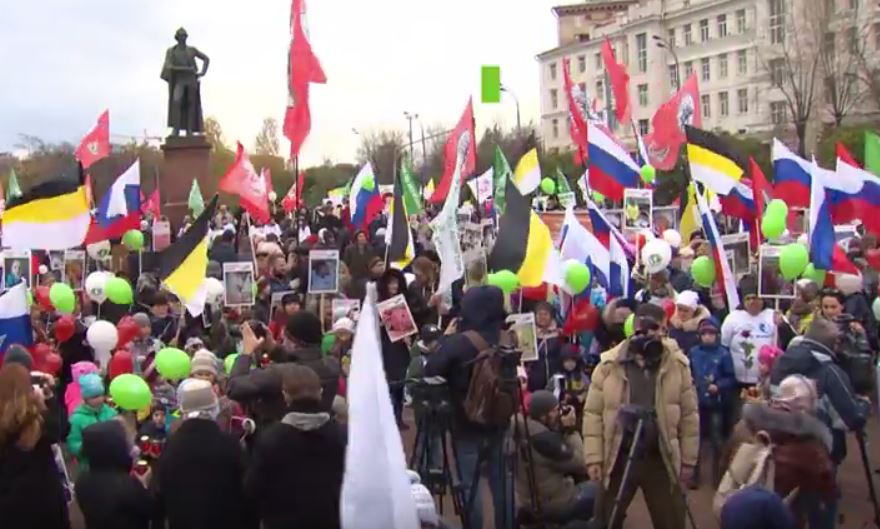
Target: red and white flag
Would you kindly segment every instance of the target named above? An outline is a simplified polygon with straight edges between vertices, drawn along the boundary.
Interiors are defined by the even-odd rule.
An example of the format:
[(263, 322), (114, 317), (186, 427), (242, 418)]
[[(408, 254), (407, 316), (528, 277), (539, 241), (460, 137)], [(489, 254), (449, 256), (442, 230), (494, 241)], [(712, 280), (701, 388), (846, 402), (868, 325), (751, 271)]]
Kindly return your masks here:
[(158, 218), (161, 216), (159, 188), (157, 188), (151, 194), (149, 198), (145, 198), (142, 192), (141, 203), (141, 210), (142, 214), (150, 213), (154, 219)]
[(298, 155), (301, 147), (310, 131), (311, 125), (311, 119), (309, 103), (309, 88), (311, 83), (325, 84), (327, 79), (318, 59), (313, 52), (303, 27), (303, 17), (305, 9), (305, 0), (292, 0), (291, 9), (291, 40), (289, 49), (288, 78), (288, 88), (292, 102), (287, 106), (283, 127), (283, 133), (291, 143), (290, 158)]
[(272, 180), (271, 169), (265, 167), (261, 169), (261, 175), (265, 182), (267, 192), (267, 196), (272, 200), (272, 196), (274, 191)]
[(109, 130), (109, 111), (105, 110), (99, 117), (95, 126), (89, 133), (84, 136), (75, 152), (75, 157), (81, 164), (84, 170), (88, 169), (93, 163), (109, 155), (110, 151)]
[(235, 160), (219, 183), (219, 189), (227, 193), (238, 195), (242, 206), (253, 219), (261, 223), (267, 223), (271, 217), (268, 202), (268, 194), (265, 179), (257, 173), (242, 145), (238, 142)]
[(630, 109), (629, 100), (629, 76), (624, 66), (616, 61), (610, 40), (606, 37), (602, 45), (601, 52), (604, 64), (609, 76), (611, 87), (615, 102), (615, 114), (619, 122), (624, 123), (628, 122)]
[(472, 100), (470, 98), (458, 123), (447, 139), (444, 149), (444, 169), (442, 177), (437, 184), (434, 192), (430, 199), (432, 203), (443, 203), (450, 190), (450, 187), (456, 167), (459, 139), (463, 134), (469, 134), (470, 138), (461, 171), (461, 182), (464, 183), (468, 177), (474, 173), (476, 165), (476, 145), (474, 129), (474, 120)]
[[(586, 94), (581, 91), (572, 81), (570, 73), (570, 60), (566, 57), (563, 61), (563, 66), (564, 88), (568, 102), (570, 121), (569, 130), (571, 138), (577, 148), (575, 154), (576, 158), (582, 161), (587, 159), (588, 137), (585, 108), (585, 102)], [(582, 165), (582, 162), (577, 164)]]
[(696, 128), (702, 127), (699, 89), (696, 74), (692, 74), (678, 92), (668, 101), (659, 107), (652, 119), (652, 131), (644, 137), (651, 164), (657, 169), (664, 170), (672, 170), (676, 164), (681, 146), (686, 140), (684, 126), (689, 125)]

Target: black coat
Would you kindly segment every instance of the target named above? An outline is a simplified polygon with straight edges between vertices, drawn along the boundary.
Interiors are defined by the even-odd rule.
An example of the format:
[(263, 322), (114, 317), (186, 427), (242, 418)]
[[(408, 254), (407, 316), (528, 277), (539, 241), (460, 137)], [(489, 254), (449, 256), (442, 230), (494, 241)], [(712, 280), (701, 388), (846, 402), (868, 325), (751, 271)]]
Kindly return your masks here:
[(169, 529), (242, 529), (254, 527), (243, 491), (244, 461), (242, 451), (237, 439), (222, 432), (215, 421), (197, 418), (185, 420), (169, 438), (159, 462), (159, 481), (160, 501)]
[[(14, 446), (0, 446), (0, 525), (5, 529), (66, 529), (70, 527), (66, 502), (59, 472), (54, 460), (52, 444), (63, 439), (62, 425), (54, 416), (47, 414), (43, 426), (42, 437), (31, 451), (21, 450)], [(54, 398), (48, 405), (50, 410), (54, 410), (57, 403)]]
[(89, 469), (80, 475), (76, 483), (76, 492), (77, 500), (86, 522), (87, 529), (148, 529), (153, 515), (154, 507), (153, 498), (136, 478), (129, 474), (132, 463), (121, 423), (114, 421), (108, 421), (90, 426), (83, 431), (83, 455), (89, 460)]
[(259, 507), (260, 518), (265, 529), (332, 529), (340, 527), (340, 498), (345, 462), (346, 439), (344, 429), (332, 420), (316, 401), (297, 401), (290, 407), (290, 411), (281, 422), (271, 426), (258, 438), (245, 482), (246, 493)]

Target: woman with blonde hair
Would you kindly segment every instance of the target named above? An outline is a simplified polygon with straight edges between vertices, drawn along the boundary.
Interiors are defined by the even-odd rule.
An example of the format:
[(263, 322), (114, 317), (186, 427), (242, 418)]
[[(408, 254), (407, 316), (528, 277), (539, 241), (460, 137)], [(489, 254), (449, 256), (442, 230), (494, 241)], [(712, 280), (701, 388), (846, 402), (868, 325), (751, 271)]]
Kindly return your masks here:
[(438, 323), (438, 312), (442, 299), (440, 294), (436, 290), (439, 272), (437, 264), (427, 257), (419, 256), (414, 259), (411, 266), (414, 278), (407, 288), (408, 299), (413, 317), (418, 327), (430, 323)]
[[(64, 490), (52, 447), (61, 438), (60, 423), (46, 418), (57, 417), (57, 413), (48, 414), (43, 388), (32, 386), (29, 372), (23, 365), (10, 363), (0, 368), (0, 511), (3, 515), (3, 525), (10, 527), (26, 527), (36, 529), (65, 529), (70, 527)], [(55, 406), (53, 401), (49, 406)]]

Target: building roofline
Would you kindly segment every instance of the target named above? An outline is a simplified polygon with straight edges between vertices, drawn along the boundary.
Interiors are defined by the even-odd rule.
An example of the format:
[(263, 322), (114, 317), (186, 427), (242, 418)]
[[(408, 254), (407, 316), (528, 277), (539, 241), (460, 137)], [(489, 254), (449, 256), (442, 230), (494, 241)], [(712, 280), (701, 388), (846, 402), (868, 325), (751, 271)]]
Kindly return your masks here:
[(610, 10), (619, 11), (624, 10), (630, 5), (637, 3), (638, 0), (588, 0), (578, 4), (571, 4), (556, 6), (550, 9), (556, 16), (572, 14), (585, 13), (597, 11), (606, 11)]

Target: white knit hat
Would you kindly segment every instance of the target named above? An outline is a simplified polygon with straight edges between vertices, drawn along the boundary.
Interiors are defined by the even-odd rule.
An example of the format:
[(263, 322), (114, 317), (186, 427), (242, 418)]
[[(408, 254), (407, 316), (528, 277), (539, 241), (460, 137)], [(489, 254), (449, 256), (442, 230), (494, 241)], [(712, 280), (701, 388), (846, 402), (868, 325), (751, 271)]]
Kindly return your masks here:
[(693, 310), (697, 309), (699, 302), (699, 295), (695, 292), (691, 290), (684, 290), (677, 295), (675, 299), (675, 304), (688, 307)]
[(346, 317), (339, 318), (333, 325), (332, 331), (344, 330), (354, 334), (355, 331), (355, 324), (350, 318)]

